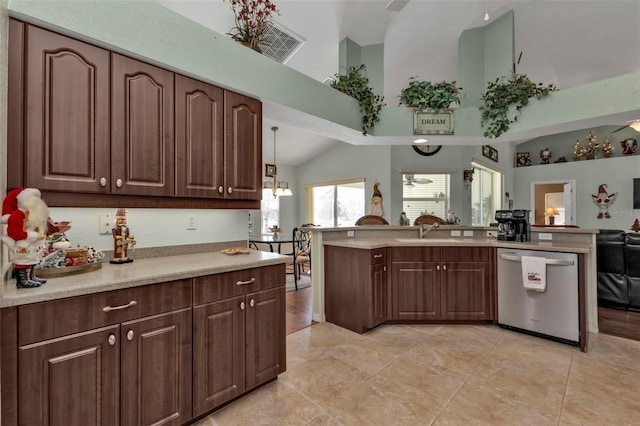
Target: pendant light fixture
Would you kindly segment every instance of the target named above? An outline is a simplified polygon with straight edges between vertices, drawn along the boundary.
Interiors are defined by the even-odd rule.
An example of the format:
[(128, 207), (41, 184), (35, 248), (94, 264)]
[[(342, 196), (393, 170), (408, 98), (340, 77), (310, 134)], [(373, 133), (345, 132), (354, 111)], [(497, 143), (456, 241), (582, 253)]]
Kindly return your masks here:
[(276, 146), (276, 133), (279, 127), (274, 126), (270, 128), (274, 134), (274, 158), (275, 172), (273, 176), (274, 182), (273, 180), (273, 185), (272, 192), (274, 197), (281, 196), (293, 196), (292, 192), (289, 188), (288, 182), (282, 182), (278, 181), (277, 177)]
[(486, 21), (490, 20), (490, 17), (488, 11), (488, 0), (485, 0), (485, 10), (484, 21)]

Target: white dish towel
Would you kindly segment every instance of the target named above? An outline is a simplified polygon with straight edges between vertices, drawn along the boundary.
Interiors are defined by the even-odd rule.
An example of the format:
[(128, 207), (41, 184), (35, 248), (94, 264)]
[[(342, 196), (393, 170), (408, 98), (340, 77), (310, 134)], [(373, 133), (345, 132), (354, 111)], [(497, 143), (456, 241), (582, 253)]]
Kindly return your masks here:
[(535, 290), (540, 292), (544, 292), (546, 288), (546, 259), (542, 257), (523, 256), (521, 257), (522, 269), (522, 279), (524, 288), (528, 290)]

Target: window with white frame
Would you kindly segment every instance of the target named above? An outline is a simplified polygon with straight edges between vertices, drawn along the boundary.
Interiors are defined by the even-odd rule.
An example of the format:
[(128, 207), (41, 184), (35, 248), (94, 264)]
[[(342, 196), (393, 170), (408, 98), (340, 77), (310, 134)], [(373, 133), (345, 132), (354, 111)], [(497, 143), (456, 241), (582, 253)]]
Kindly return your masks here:
[(316, 184), (307, 186), (309, 205), (307, 219), (309, 223), (325, 227), (353, 226), (358, 219), (365, 214), (365, 195), (364, 179), (360, 178), (357, 179)]
[(419, 216), (428, 214), (437, 216), (446, 220), (450, 204), (450, 173), (423, 173), (417, 174), (404, 172), (403, 175), (403, 210), (412, 224)]
[(486, 226), (495, 221), (495, 211), (502, 208), (502, 192), (503, 173), (477, 162), (472, 162), (472, 166), (475, 170), (471, 187), (471, 213), (472, 225), (477, 226)]
[(273, 192), (273, 188), (265, 188), (262, 190), (261, 211), (261, 234), (270, 234), (269, 228), (275, 225), (279, 225), (279, 197), (274, 197)]

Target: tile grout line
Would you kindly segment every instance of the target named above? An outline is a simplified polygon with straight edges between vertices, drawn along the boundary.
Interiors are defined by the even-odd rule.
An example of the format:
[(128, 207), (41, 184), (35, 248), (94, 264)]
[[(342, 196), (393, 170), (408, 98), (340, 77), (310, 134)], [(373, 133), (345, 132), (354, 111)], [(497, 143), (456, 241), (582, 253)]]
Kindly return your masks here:
[(558, 425), (560, 425), (562, 420), (563, 410), (564, 410), (565, 400), (567, 392), (569, 380), (571, 375), (574, 358), (575, 354), (572, 354), (571, 357), (569, 368), (565, 384), (560, 410), (558, 421)]
[(474, 375), (480, 367), (486, 358), (487, 359), (491, 354), (491, 353), (495, 348), (507, 336), (503, 335), (487, 352), (487, 353), (480, 361), (476, 367), (469, 375), (466, 379), (459, 387), (447, 402), (445, 405), (435, 418), (430, 424), (435, 423), (442, 415), (446, 409), (455, 398), (459, 392), (464, 386)]

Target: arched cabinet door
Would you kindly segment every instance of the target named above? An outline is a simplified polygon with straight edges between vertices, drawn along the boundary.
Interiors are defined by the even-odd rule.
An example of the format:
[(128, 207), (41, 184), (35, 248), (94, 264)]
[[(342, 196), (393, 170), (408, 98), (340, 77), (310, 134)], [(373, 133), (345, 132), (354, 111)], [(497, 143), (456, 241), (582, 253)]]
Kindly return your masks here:
[(121, 195), (139, 195), (172, 196), (174, 192), (174, 76), (172, 72), (126, 57), (112, 53), (112, 87), (111, 110), (112, 127), (111, 144), (111, 193)]
[(25, 185), (45, 190), (59, 190), (95, 193), (109, 193), (109, 161), (109, 51), (33, 26), (26, 25), (26, 39), (25, 99)]

